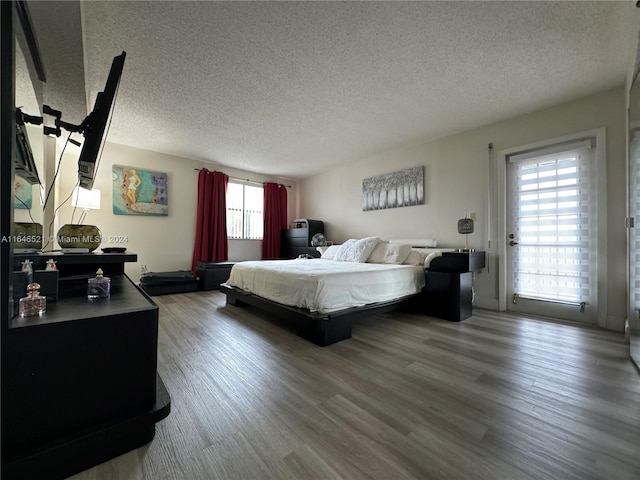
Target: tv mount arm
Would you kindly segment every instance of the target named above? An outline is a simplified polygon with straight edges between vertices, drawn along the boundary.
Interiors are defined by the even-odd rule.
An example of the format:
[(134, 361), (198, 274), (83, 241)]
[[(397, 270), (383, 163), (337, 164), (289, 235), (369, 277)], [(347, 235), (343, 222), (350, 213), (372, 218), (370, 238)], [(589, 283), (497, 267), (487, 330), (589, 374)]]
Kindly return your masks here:
[(23, 113), (20, 107), (16, 107), (16, 120), (17, 124), (22, 125), (26, 123), (37, 125), (41, 125), (43, 122), (43, 117), (34, 116)]
[(67, 131), (73, 133), (84, 133), (86, 125), (86, 120), (79, 125), (72, 124), (61, 120), (62, 112), (54, 109), (47, 105), (43, 105), (43, 113), (55, 117), (55, 128), (51, 127), (46, 127), (50, 132), (45, 131), (46, 134), (51, 133), (59, 137), (61, 134), (61, 128), (63, 128)]
[[(46, 135), (55, 135), (56, 137), (60, 137), (62, 128), (71, 133), (84, 133), (86, 129), (88, 116), (80, 125), (75, 125), (61, 120), (62, 112), (54, 109), (47, 105), (43, 105), (43, 113), (54, 117), (55, 119), (54, 123), (55, 127), (44, 125), (44, 117), (25, 114), (20, 107), (16, 107), (16, 122), (21, 125), (27, 123), (37, 125), (43, 125), (43, 133)], [(70, 138), (69, 141), (73, 143), (77, 146), (81, 146), (80, 142)]]

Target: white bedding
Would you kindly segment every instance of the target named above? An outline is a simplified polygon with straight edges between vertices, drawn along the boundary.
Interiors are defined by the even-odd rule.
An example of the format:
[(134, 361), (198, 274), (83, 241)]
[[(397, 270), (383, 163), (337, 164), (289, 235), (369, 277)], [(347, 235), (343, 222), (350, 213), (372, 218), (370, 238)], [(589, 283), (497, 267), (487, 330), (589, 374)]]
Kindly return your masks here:
[(425, 285), (424, 266), (343, 262), (323, 259), (296, 259), (292, 260), (248, 261), (236, 263), (233, 267), (227, 284), (281, 304), (308, 309), (312, 312), (326, 313), (347, 308), (361, 306), (373, 303), (389, 301), (419, 292)]

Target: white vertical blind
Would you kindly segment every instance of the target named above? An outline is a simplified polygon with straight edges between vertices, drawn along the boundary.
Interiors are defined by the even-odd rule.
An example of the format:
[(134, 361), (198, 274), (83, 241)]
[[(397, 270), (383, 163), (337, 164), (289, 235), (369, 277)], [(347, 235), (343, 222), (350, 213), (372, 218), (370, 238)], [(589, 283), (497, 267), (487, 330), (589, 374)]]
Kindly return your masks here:
[(514, 251), (514, 290), (520, 297), (566, 303), (594, 303), (596, 279), (595, 244), (595, 184), (591, 141), (557, 147), (513, 156), (509, 160), (513, 163), (510, 195), (514, 206), (512, 224), (515, 228), (513, 240), (518, 243)]
[(629, 213), (630, 217), (635, 219), (636, 225), (629, 230), (630, 273), (630, 288), (631, 306), (632, 310), (640, 310), (640, 130), (636, 129), (630, 132), (631, 137), (629, 154), (630, 176), (630, 191), (636, 193), (631, 195), (629, 202)]

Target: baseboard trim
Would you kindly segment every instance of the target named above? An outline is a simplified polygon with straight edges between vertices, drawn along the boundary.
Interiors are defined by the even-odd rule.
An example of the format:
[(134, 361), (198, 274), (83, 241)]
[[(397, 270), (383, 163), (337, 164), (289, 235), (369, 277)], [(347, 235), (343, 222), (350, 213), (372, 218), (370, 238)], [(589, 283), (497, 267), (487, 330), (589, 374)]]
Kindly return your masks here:
[(477, 297), (474, 299), (473, 306), (476, 307), (491, 310), (499, 311), (499, 303), (498, 299), (494, 299), (485, 297)]

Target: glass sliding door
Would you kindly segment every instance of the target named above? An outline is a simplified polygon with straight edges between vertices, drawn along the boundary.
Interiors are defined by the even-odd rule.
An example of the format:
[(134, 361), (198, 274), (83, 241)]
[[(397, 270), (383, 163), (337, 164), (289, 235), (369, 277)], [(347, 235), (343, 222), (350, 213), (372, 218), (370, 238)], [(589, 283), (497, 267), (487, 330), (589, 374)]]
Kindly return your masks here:
[(597, 285), (596, 230), (597, 223), (594, 156), (595, 138), (588, 138), (568, 143), (546, 147), (507, 157), (507, 254), (508, 269), (507, 309), (515, 312), (541, 315), (589, 323), (596, 322)]
[(629, 141), (628, 164), (628, 202), (629, 216), (628, 220), (629, 300), (628, 314), (630, 335), (630, 350), (631, 356), (640, 369), (640, 239), (640, 225), (633, 225), (640, 221), (640, 80), (637, 76), (630, 91), (629, 104)]

